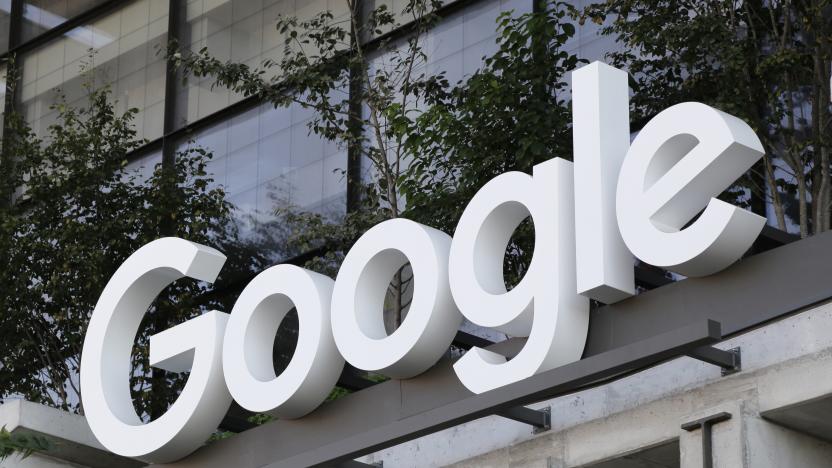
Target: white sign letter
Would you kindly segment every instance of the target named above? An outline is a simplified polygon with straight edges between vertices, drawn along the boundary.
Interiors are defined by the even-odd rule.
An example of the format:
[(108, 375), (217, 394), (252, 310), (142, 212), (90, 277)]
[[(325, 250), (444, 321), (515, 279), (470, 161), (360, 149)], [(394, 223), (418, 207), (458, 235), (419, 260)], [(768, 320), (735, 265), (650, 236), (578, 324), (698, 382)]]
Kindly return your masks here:
[[(333, 341), (330, 322), (330, 306), (333, 284), (331, 278), (291, 265), (276, 265), (258, 274), (244, 289), (233, 308), (226, 331), (223, 358), (223, 366), (229, 390), (236, 401), (244, 408), (253, 412), (268, 413), (279, 418), (298, 418), (310, 412), (324, 401), (339, 378), (344, 362)], [(280, 375), (276, 377), (272, 357), (273, 347), (280, 323), (293, 306), (297, 309), (299, 332), (296, 348), (289, 364)]]
[[(571, 162), (556, 158), (534, 167), (534, 177), (517, 172), (503, 174), (488, 182), (474, 197), (461, 216), (451, 247), (449, 271), (454, 299), (465, 317), (477, 325), (494, 328), (516, 336), (529, 336), (520, 353), (508, 361), (501, 355), (479, 348), (473, 347), (453, 366), (462, 383), (474, 393), (480, 393), (525, 379), (536, 374), (581, 359), (588, 328), (588, 299), (576, 293), (573, 174)], [(506, 290), (502, 268), (505, 249), (514, 231), (526, 216), (532, 216), (535, 230), (535, 244), (532, 261), (523, 279), (510, 292)]]
[[(691, 102), (675, 105), (660, 113), (649, 122), (634, 140), (622, 167), (617, 188), (617, 218), (623, 239), (634, 255), (647, 263), (689, 276), (704, 276), (720, 271), (739, 259), (750, 246), (765, 224), (764, 218), (714, 198), (729, 186), (764, 154), (762, 144), (751, 128), (739, 119), (703, 104)], [(701, 216), (688, 227), (682, 228), (704, 208)]]
[(158, 463), (176, 460), (199, 448), (216, 429), (231, 404), (231, 397), (225, 385), (221, 362), (222, 340), (228, 315), (217, 311), (210, 312), (151, 337), (150, 358), (152, 365), (174, 371), (191, 370), (187, 383), (178, 398), (165, 414), (150, 423), (142, 423), (133, 406), (130, 391), (131, 352), (142, 317), (157, 295), (168, 285), (179, 278), (188, 277), (210, 282), (215, 279), (225, 261), (225, 255), (213, 249), (177, 238), (162, 238), (147, 244), (133, 254), (120, 266), (103, 291), (93, 312), (84, 342), (81, 366), (81, 385), (83, 406), (87, 420), (96, 438), (109, 450), (120, 455)]
[(599, 62), (593, 63), (572, 72), (573, 140), (575, 181), (575, 209), (577, 289), (580, 294), (607, 303), (613, 303), (635, 294), (634, 283), (634, 259), (624, 243), (619, 232), (615, 209), (616, 186), (620, 169), (630, 143), (628, 81), (626, 72)]
[[(451, 239), (446, 233), (402, 218), (385, 221), (375, 226), (361, 237), (347, 254), (337, 276), (332, 299), (332, 331), (338, 348), (348, 363), (360, 369), (382, 373), (394, 378), (410, 378), (430, 368), (444, 354), (454, 338), (462, 318), (454, 303), (449, 289), (447, 266)], [(413, 297), (407, 316), (398, 329), (388, 336), (384, 326), (382, 314), (386, 292), (395, 272), (409, 261), (414, 275)]]

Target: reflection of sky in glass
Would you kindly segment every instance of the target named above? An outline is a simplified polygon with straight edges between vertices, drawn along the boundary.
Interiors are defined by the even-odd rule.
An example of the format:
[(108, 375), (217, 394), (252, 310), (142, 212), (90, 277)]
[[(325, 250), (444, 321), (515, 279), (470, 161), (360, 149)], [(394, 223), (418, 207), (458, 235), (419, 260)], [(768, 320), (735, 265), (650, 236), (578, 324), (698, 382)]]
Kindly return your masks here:
[[(65, 36), (82, 43), (88, 47), (99, 48), (112, 42), (114, 39), (103, 32), (88, 26), (84, 26), (72, 30), (66, 33)], [(54, 28), (67, 21), (68, 19), (41, 8), (31, 5), (26, 5), (23, 15), (25, 19), (47, 30)], [(0, 0), (0, 10), (8, 14), (11, 12), (11, 0)]]
[[(60, 91), (68, 104), (75, 106), (82, 105), (86, 98), (85, 82), (95, 79), (95, 87), (105, 83), (110, 85), (116, 112), (121, 113), (130, 108), (138, 108), (134, 123), (139, 136), (153, 139), (162, 135), (163, 127), (165, 67), (164, 58), (155, 52), (166, 40), (168, 20), (167, 13), (167, 2), (156, 0), (138, 0), (125, 3), (123, 8), (99, 17), (93, 22), (62, 33), (60, 37), (21, 55), (21, 96), (23, 113), (37, 135), (44, 135), (49, 126), (55, 122), (56, 112), (52, 107)], [(60, 16), (69, 17), (73, 15), (31, 0), (27, 5), (38, 4), (40, 13), (33, 10), (29, 14), (35, 18), (42, 14), (44, 9), (52, 11), (49, 21), (60, 23)], [(83, 0), (72, 6), (96, 4), (101, 0)]]

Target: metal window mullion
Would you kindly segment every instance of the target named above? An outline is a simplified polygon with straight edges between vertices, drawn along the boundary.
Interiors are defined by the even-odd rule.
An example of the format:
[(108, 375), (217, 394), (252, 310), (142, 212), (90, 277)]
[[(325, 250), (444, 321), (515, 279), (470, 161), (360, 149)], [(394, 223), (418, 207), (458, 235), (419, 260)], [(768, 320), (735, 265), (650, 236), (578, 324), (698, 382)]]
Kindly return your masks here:
[[(249, 96), (202, 118), (193, 121), (164, 133), (164, 136), (147, 144), (154, 146), (159, 144), (159, 140), (167, 139), (173, 136), (177, 140), (188, 134), (195, 132), (244, 113), (264, 103), (258, 96)], [(396, 40), (407, 36), (411, 32), (407, 25), (383, 35), (364, 42), (365, 51), (375, 51), (385, 40)], [(465, 6), (477, 3), (483, 0), (458, 0), (441, 8), (438, 13), (443, 16), (451, 14)], [(129, 154), (127, 159), (132, 159), (138, 154), (146, 154), (146, 147), (144, 146)], [(185, 39), (188, 32), (183, 19), (180, 24), (181, 28), (179, 32)], [(181, 39), (180, 44), (190, 43)], [(172, 1), (170, 3), (182, 3)], [(356, 181), (361, 183), (360, 178)]]
[[(15, 90), (19, 87), (15, 86), (18, 76), (17, 70), (19, 65), (15, 57), (17, 54), (10, 54), (8, 56), (6, 73), (7, 73), (4, 114), (7, 117), (11, 110), (15, 109), (17, 103)], [(22, 39), (23, 6), (23, 0), (12, 0), (10, 11), (10, 22), (8, 44), (10, 52), (17, 47)], [(8, 123), (7, 119), (4, 119), (4, 130)]]
[[(174, 60), (166, 57), (166, 68), (162, 148), (162, 161), (163, 167), (172, 168), (175, 161), (176, 146), (177, 140), (172, 136), (176, 128), (177, 107), (178, 101), (177, 97), (179, 89), (180, 75)], [(180, 44), (184, 29), (184, 13), (185, 3), (177, 0), (169, 0), (168, 41), (175, 40)]]
[[(17, 107), (18, 87), (16, 82), (19, 75), (17, 72), (18, 64), (14, 58), (14, 54), (9, 53), (6, 57), (6, 77), (4, 103), (2, 124), (2, 137), (4, 141), (9, 135), (10, 123), (10, 115)], [(8, 47), (10, 51), (20, 43), (22, 34), (23, 0), (12, 0), (10, 9)], [(5, 149), (7, 146), (5, 140), (2, 144), (2, 154), (0, 154), (0, 168), (8, 173), (10, 164), (14, 164), (11, 155), (8, 155)], [(12, 193), (4, 193), (0, 195), (0, 204), (4, 205), (11, 202)]]
[[(27, 41), (23, 42), (22, 35), (18, 36), (18, 40), (13, 47), (10, 43), (9, 51), (0, 55), (0, 59), (4, 59), (14, 54), (19, 54), (33, 50), (53, 40), (63, 36), (69, 31), (90, 22), (111, 12), (120, 7), (125, 5), (124, 0), (110, 0), (110, 1), (96, 5), (77, 15), (62, 22), (56, 26), (35, 36)], [(22, 26), (23, 0), (12, 0), (12, 10), (14, 10), (15, 2), (20, 3), (20, 20), (18, 24), (22, 33)]]
[[(176, 124), (177, 89), (179, 81), (177, 67), (173, 60), (166, 57), (165, 86), (163, 128), (161, 141), (162, 153), (162, 170), (169, 173), (175, 171), (177, 140), (173, 135)], [(185, 3), (177, 0), (169, 0), (168, 13), (168, 41), (173, 39), (178, 40), (183, 30), (182, 25), (185, 16), (183, 10)], [(173, 217), (166, 217), (161, 229), (163, 235), (173, 235), (175, 231)], [(175, 189), (166, 183), (162, 188), (163, 191)], [(174, 179), (168, 179), (169, 183)]]
[(10, 23), (9, 34), (8, 49), (10, 51), (19, 46), (22, 41), (22, 32), (23, 10), (24, 9), (23, 0), (12, 0), (10, 11)]

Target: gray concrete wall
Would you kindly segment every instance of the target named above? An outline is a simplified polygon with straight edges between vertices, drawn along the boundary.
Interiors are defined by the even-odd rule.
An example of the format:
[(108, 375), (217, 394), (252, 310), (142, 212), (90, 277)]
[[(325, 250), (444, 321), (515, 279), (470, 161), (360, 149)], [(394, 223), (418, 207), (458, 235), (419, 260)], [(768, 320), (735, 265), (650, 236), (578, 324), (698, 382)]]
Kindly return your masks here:
[[(737, 336), (717, 345), (723, 349), (742, 347), (743, 371), (723, 378), (719, 368), (688, 358), (675, 359), (620, 380), (537, 404), (536, 408), (551, 407), (553, 429), (537, 434), (527, 425), (495, 416), (464, 424), (361, 458), (366, 463), (382, 462), (387, 467), (454, 466), (458, 467), (635, 468), (698, 468), (703, 466), (701, 431), (686, 432), (681, 424), (721, 412), (731, 413), (732, 418), (713, 427), (713, 460), (717, 468), (826, 467), (832, 464), (832, 304), (825, 304)], [(107, 454), (95, 440), (82, 417), (20, 401), (0, 405), (0, 424), (12, 431), (28, 431), (46, 436), (57, 443), (51, 451), (22, 460), (14, 457), (0, 463), (0, 468), (77, 466), (94, 467), (140, 466), (136, 462)]]
[(47, 468), (70, 467), (99, 468), (136, 468), (145, 464), (108, 453), (95, 438), (83, 417), (53, 408), (21, 400), (12, 400), (0, 405), (0, 425), (13, 434), (23, 433), (43, 437), (49, 442), (49, 449), (43, 453), (35, 453), (25, 459), (19, 456), (12, 456), (0, 462), (0, 468)]
[[(468, 423), (372, 454), (359, 460), (369, 463), (383, 462), (386, 467), (448, 466), (463, 467), (582, 467), (625, 468), (643, 466), (679, 466), (686, 468), (702, 468), (701, 431), (688, 432), (681, 429), (681, 424), (723, 411), (730, 413), (733, 419), (713, 426), (713, 456), (716, 467), (734, 468), (803, 467), (832, 467), (832, 305), (826, 304), (767, 325), (719, 344), (722, 349), (742, 347), (743, 372), (723, 377), (719, 368), (688, 358), (679, 358), (611, 383), (541, 403), (535, 407), (552, 407), (553, 430), (536, 435), (529, 426), (495, 416)], [(786, 414), (808, 401), (813, 402), (815, 411), (827, 412), (830, 428), (804, 427), (798, 422), (790, 429), (765, 419), (766, 415)], [(678, 447), (678, 461), (657, 462), (649, 458), (656, 447)], [(807, 435), (812, 430), (828, 440)]]

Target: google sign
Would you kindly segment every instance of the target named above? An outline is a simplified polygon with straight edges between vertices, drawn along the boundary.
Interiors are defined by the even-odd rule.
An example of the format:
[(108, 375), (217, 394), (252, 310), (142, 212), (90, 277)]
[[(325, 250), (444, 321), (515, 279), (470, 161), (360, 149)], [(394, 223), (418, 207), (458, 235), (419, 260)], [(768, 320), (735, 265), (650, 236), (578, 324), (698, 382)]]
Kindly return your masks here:
[[(169, 283), (184, 277), (213, 282), (226, 259), (218, 250), (176, 238), (163, 238), (143, 246), (122, 264), (105, 288), (92, 315), (82, 353), (81, 389), (85, 414), (95, 436), (110, 452), (158, 463), (179, 459), (201, 446), (223, 418), (233, 400), (246, 409), (285, 418), (302, 418), (321, 404), (335, 384), (346, 361), (357, 368), (403, 380), (431, 368), (446, 351), (463, 319), (528, 340), (512, 360), (483, 348), (472, 348), (453, 365), (458, 378), (472, 393), (483, 393), (580, 359), (587, 336), (590, 297), (609, 304), (634, 295), (633, 258), (688, 276), (707, 276), (732, 264), (748, 249), (765, 224), (765, 219), (715, 198), (764, 155), (762, 144), (747, 123), (701, 103), (680, 103), (656, 115), (630, 143), (627, 73), (597, 62), (573, 72), (574, 163), (556, 158), (535, 166), (532, 175), (516, 172), (503, 174), (488, 182), (472, 199), (461, 217), (454, 236), (403, 218), (382, 222), (365, 233), (348, 253), (335, 280), (295, 266), (279, 264), (260, 273), (245, 287), (230, 314), (212, 311), (150, 337), (150, 359), (154, 367), (191, 374), (177, 401), (158, 419), (144, 424), (132, 405), (129, 383), (131, 351), (142, 317), (154, 299)], [(504, 251), (516, 227), (529, 215), (533, 219), (536, 238), (532, 261), (523, 279), (508, 292), (504, 284), (502, 268)], [(394, 272), (409, 262), (417, 282), (407, 318), (394, 333), (386, 333), (382, 318), (385, 291)], [(293, 307), (298, 311), (299, 335), (296, 350), (287, 368), (277, 376), (272, 363), (272, 349), (279, 323)]]

